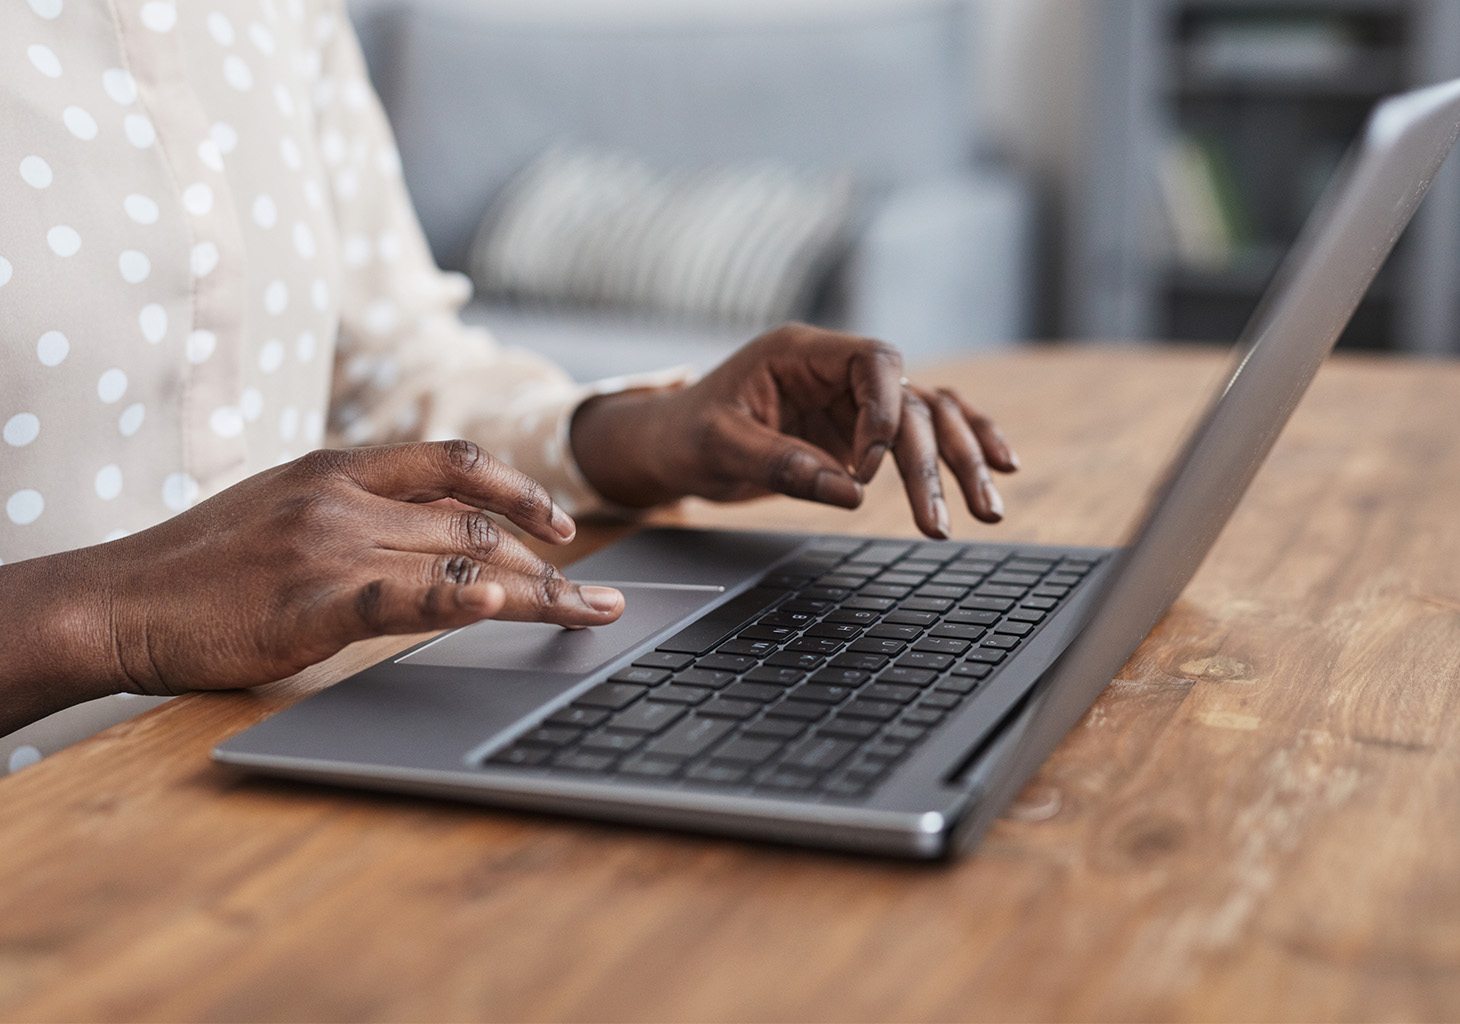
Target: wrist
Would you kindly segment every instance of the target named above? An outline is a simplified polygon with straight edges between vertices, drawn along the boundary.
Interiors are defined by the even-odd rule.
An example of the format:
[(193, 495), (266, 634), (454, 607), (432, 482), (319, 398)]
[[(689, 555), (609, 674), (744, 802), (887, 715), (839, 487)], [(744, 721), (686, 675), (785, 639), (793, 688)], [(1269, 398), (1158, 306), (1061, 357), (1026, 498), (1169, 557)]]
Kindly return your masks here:
[(583, 477), (604, 499), (629, 508), (644, 508), (681, 498), (686, 491), (675, 484), (676, 474), (667, 461), (666, 426), (666, 399), (678, 389), (636, 389), (591, 397), (575, 410), (570, 426), (570, 442), (574, 458)]

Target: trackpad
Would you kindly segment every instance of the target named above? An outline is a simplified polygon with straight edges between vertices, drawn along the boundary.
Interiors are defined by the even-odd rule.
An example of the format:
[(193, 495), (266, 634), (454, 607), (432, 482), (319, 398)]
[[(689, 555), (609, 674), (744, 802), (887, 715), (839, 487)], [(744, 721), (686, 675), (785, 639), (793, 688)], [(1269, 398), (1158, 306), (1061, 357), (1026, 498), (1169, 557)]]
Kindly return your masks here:
[(720, 587), (662, 587), (649, 585), (614, 583), (625, 594), (626, 606), (621, 618), (608, 625), (572, 631), (550, 624), (488, 620), (454, 631), (399, 659), (399, 663), (447, 667), (585, 674), (692, 614), (723, 593)]

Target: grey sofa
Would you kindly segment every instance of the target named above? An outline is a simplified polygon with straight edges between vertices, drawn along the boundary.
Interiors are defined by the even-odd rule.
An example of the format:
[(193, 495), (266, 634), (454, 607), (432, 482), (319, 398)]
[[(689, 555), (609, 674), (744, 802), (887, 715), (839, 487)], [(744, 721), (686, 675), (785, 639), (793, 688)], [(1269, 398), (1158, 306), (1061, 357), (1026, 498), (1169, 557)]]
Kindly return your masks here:
[[(825, 322), (897, 342), (913, 360), (1021, 339), (1029, 319), (1033, 203), (1023, 181), (981, 157), (982, 136), (973, 118), (967, 62), (973, 11), (964, 0), (809, 0), (679, 5), (631, 0), (578, 4), (576, 16), (563, 15), (563, 5), (487, 0), (352, 0), (352, 9), (373, 75), (397, 134), (406, 180), (439, 263), (464, 270), (471, 237), (493, 198), (511, 176), (551, 144), (562, 139), (628, 150), (666, 167), (772, 157), (815, 170), (852, 170), (866, 199), (853, 244), (821, 314)], [(544, 351), (581, 379), (676, 363), (712, 364), (754, 332), (748, 326), (645, 322), (631, 317), (566, 310), (526, 310), (478, 299), (465, 316), (489, 326), (503, 341)]]

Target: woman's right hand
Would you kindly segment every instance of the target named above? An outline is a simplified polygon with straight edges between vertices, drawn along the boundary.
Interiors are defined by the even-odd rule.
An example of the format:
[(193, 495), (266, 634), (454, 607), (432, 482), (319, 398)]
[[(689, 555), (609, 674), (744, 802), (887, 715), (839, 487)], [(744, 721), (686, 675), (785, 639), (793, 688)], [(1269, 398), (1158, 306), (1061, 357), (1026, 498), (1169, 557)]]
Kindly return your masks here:
[[(34, 606), (56, 582), (82, 583), (87, 593), (64, 602), (63, 613), (43, 622), (28, 614), (1, 649), (47, 633), (72, 654), (70, 702), (78, 697), (74, 652), (89, 650), (99, 677), (82, 696), (121, 691), (168, 695), (190, 690), (245, 687), (283, 678), (365, 637), (458, 627), (486, 618), (544, 621), (571, 627), (610, 623), (622, 613), (623, 596), (611, 588), (579, 587), (521, 543), (487, 513), (498, 513), (531, 535), (553, 544), (570, 542), (577, 528), (541, 486), (466, 440), (316, 452), (248, 479), (154, 528), (100, 546), (0, 567), (0, 600)], [(11, 671), (0, 672), (10, 711), (35, 703), (40, 694), (17, 694)]]

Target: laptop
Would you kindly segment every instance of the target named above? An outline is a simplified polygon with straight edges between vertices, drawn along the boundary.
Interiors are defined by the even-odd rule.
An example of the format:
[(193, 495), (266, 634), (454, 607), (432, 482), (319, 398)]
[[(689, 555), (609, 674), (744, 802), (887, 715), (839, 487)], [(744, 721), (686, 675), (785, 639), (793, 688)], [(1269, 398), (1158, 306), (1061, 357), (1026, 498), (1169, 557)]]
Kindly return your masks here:
[(1460, 131), (1459, 79), (1381, 102), (1242, 335), (1234, 369), (1172, 463), (1126, 547), (1104, 549), (702, 530), (644, 530), (575, 564), (573, 578), (622, 588), (627, 608), (618, 623), (588, 630), (488, 621), (439, 635), (305, 700), (216, 747), (216, 760), (267, 775), (473, 801), (505, 807), (882, 855), (930, 859), (966, 854), (1079, 719), (1192, 577), (1414, 211)]

